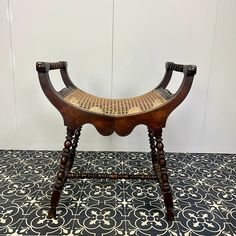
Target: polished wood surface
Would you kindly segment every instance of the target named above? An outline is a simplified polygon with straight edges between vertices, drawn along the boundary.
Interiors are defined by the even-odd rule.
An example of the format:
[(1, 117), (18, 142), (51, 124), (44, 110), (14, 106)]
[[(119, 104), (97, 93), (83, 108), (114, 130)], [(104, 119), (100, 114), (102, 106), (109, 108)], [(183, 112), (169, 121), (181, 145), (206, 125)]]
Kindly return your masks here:
[[(124, 179), (154, 179), (158, 181), (163, 194), (165, 206), (167, 211), (167, 219), (174, 220), (173, 206), (173, 202), (166, 165), (164, 147), (162, 137), (162, 130), (165, 126), (169, 114), (179, 105), (180, 105), (187, 95), (191, 87), (197, 67), (193, 65), (181, 65), (170, 62), (166, 62), (166, 69), (165, 74), (161, 82), (153, 91), (158, 91), (165, 100), (163, 104), (147, 111), (142, 111), (132, 114), (127, 113), (116, 115), (85, 110), (68, 102), (64, 98), (73, 91), (78, 89), (73, 83), (69, 77), (67, 69), (67, 63), (63, 61), (54, 63), (42, 62), (36, 62), (36, 67), (42, 89), (49, 100), (57, 109), (61, 114), (64, 120), (64, 124), (67, 128), (67, 133), (63, 151), (60, 163), (60, 168), (57, 174), (56, 179), (51, 198), (51, 207), (48, 214), (48, 218), (52, 218), (56, 217), (56, 209), (58, 205), (63, 187), (67, 179), (99, 178)], [(137, 174), (127, 173), (121, 174), (113, 173), (109, 174), (105, 173), (76, 173), (71, 170), (73, 166), (75, 154), (81, 132), (82, 126), (88, 123), (93, 124), (100, 134), (105, 136), (110, 135), (115, 132), (121, 136), (128, 136), (137, 125), (142, 124), (147, 126), (151, 151), (152, 162), (155, 175), (149, 174)], [(183, 79), (179, 88), (175, 94), (171, 94), (166, 88), (171, 80), (173, 71), (179, 72), (183, 73)], [(63, 90), (59, 92), (55, 90), (50, 80), (49, 71), (60, 69), (61, 76), (65, 86)], [(125, 99), (122, 99), (122, 104), (125, 104)], [(109, 100), (110, 104), (114, 101)], [(141, 99), (146, 97), (144, 95)]]
[(153, 130), (165, 127), (166, 121), (169, 115), (184, 99), (187, 95), (191, 87), (194, 76), (196, 72), (196, 66), (190, 65), (179, 65), (172, 63), (166, 63), (166, 72), (162, 81), (156, 88), (160, 88), (165, 89), (169, 83), (174, 69), (175, 70), (183, 73), (183, 80), (178, 90), (167, 103), (157, 109), (150, 112), (134, 115), (120, 116), (116, 117), (103, 114), (99, 114), (91, 112), (86, 112), (74, 106), (72, 106), (64, 100), (62, 95), (54, 89), (51, 83), (49, 75), (49, 70), (59, 69), (66, 87), (63, 91), (65, 93), (67, 89), (76, 88), (69, 77), (67, 70), (67, 62), (50, 63), (42, 62), (37, 62), (36, 66), (40, 81), (41, 87), (51, 103), (56, 107), (63, 117), (65, 126), (76, 129), (83, 126), (84, 124), (89, 123), (94, 125), (100, 134), (105, 135), (110, 135), (114, 132), (121, 136), (125, 136), (131, 133), (132, 131), (137, 125), (142, 124), (146, 125)]

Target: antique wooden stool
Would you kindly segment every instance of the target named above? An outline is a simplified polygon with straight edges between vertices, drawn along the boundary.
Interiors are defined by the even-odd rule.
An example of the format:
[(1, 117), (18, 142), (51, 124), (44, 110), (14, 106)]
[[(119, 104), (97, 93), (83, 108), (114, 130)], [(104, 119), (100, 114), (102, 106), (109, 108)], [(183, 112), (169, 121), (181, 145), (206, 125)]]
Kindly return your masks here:
[[(169, 115), (184, 99), (187, 95), (191, 87), (194, 76), (196, 73), (196, 65), (180, 65), (169, 62), (166, 63), (166, 71), (164, 77), (158, 86), (150, 92), (138, 97), (123, 99), (110, 99), (97, 97), (89, 94), (76, 87), (70, 79), (67, 70), (67, 62), (61, 61), (56, 63), (40, 62), (35, 63), (42, 89), (49, 100), (58, 110), (61, 114), (64, 120), (64, 124), (67, 128), (67, 134), (60, 163), (60, 169), (57, 174), (56, 179), (51, 198), (51, 208), (48, 213), (48, 218), (54, 218), (56, 215), (56, 208), (59, 203), (61, 193), (64, 185), (67, 179), (80, 178), (107, 178), (116, 179), (120, 178), (125, 179), (154, 179), (158, 181), (164, 197), (164, 201), (167, 212), (167, 219), (172, 220), (174, 219), (172, 195), (168, 179), (164, 150), (164, 146), (162, 142), (162, 128), (165, 127), (166, 121)], [(150, 144), (152, 161), (155, 175), (143, 174), (134, 175), (130, 173), (124, 174), (108, 173), (73, 173), (71, 170), (73, 166), (76, 149), (82, 126), (87, 123), (93, 124), (101, 135), (110, 135), (114, 132), (121, 136), (129, 135), (137, 125), (142, 124), (147, 126)], [(49, 76), (49, 70), (61, 69), (60, 71), (65, 87), (62, 91), (57, 92), (51, 84)], [(166, 88), (170, 81), (173, 71), (183, 72), (183, 80), (179, 88), (175, 94), (170, 93)]]

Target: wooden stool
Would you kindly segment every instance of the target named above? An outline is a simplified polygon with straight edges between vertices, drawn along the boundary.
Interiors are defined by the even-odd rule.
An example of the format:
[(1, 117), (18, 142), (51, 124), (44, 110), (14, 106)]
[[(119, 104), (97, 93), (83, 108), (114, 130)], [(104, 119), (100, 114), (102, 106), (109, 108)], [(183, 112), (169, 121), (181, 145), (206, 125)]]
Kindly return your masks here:
[[(56, 208), (58, 205), (63, 187), (67, 179), (82, 178), (141, 179), (153, 179), (158, 180), (164, 197), (164, 201), (167, 212), (167, 219), (172, 220), (174, 219), (172, 195), (168, 179), (165, 157), (164, 148), (162, 141), (162, 128), (165, 127), (166, 121), (169, 115), (184, 99), (187, 95), (191, 87), (194, 76), (196, 73), (196, 66), (192, 65), (179, 65), (170, 62), (166, 63), (166, 71), (163, 79), (155, 89), (141, 96), (125, 99), (110, 99), (97, 97), (89, 94), (79, 89), (73, 84), (68, 75), (66, 62), (62, 61), (56, 63), (40, 62), (35, 63), (42, 89), (49, 100), (58, 110), (61, 114), (64, 120), (64, 124), (67, 128), (67, 134), (60, 163), (60, 169), (57, 174), (55, 183), (51, 199), (51, 208), (48, 213), (48, 218), (54, 218), (56, 215)], [(118, 174), (114, 173), (110, 174), (102, 173), (75, 173), (71, 172), (74, 160), (76, 149), (82, 126), (87, 123), (93, 124), (101, 135), (110, 135), (114, 132), (121, 136), (128, 136), (137, 125), (142, 124), (147, 126), (150, 144), (153, 167), (156, 175), (142, 174), (134, 175), (129, 173), (125, 174)], [(66, 88), (59, 92), (54, 89), (50, 81), (49, 74), (49, 70), (59, 69)], [(170, 81), (173, 71), (182, 72), (184, 76), (181, 85), (175, 94), (170, 93), (166, 88)]]

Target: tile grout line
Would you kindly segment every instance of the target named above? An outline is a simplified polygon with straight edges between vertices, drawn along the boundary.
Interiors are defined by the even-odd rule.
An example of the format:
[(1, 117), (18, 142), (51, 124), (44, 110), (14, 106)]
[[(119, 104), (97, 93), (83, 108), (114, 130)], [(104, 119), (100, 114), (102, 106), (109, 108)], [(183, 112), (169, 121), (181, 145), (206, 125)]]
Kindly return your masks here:
[[(126, 204), (124, 207), (124, 223), (125, 231), (125, 235), (128, 235), (127, 221), (127, 217)], [(127, 180), (123, 180), (125, 181), (122, 181), (122, 191), (123, 201), (126, 200), (125, 188), (124, 184), (126, 183), (123, 183)], [(124, 173), (124, 162), (125, 164), (124, 159), (124, 155), (122, 155), (122, 164), (123, 162), (122, 167), (122, 173)]]

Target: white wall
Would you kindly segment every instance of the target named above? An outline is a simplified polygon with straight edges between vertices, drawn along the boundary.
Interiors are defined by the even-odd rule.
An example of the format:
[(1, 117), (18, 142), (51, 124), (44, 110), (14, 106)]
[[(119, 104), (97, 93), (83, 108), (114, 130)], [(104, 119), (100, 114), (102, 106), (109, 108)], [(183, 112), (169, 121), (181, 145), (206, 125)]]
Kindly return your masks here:
[[(0, 149), (61, 149), (65, 134), (65, 129), (60, 115), (48, 101), (41, 90), (35, 69), (35, 62), (39, 60), (46, 61), (68, 60), (70, 76), (77, 85), (83, 89), (98, 96), (113, 97), (128, 97), (138, 95), (151, 90), (161, 79), (164, 73), (164, 63), (169, 60), (178, 63), (192, 63), (198, 65), (198, 71), (192, 88), (186, 100), (170, 116), (164, 131), (164, 140), (167, 151), (193, 152), (236, 152), (235, 138), (236, 128), (236, 92), (235, 60), (236, 56), (236, 29), (234, 25), (235, 20), (236, 0), (86, 0), (51, 1), (43, 0), (39, 1), (15, 0), (0, 0), (0, 78), (1, 92), (0, 107), (1, 111), (0, 122)], [(128, 150), (145, 151), (149, 150), (148, 140), (145, 127), (137, 127), (130, 136), (123, 138), (113, 135), (109, 137), (101, 137), (93, 127), (84, 126), (80, 143), (80, 150)], [(55, 86), (59, 89), (62, 85), (57, 73), (53, 73)], [(178, 73), (171, 87), (177, 87), (180, 80)]]

